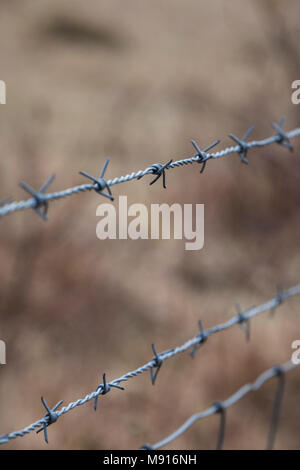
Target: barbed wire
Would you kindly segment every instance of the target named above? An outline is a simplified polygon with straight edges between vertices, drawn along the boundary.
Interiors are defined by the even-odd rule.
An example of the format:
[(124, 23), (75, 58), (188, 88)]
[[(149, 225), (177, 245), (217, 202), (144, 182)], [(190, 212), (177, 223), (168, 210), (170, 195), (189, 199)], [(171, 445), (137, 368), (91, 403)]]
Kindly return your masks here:
[[(197, 335), (187, 341), (181, 346), (158, 353), (154, 345), (152, 345), (154, 356), (149, 362), (126, 374), (110, 382), (106, 381), (106, 374), (103, 374), (103, 382), (97, 386), (96, 390), (82, 398), (59, 409), (63, 401), (59, 401), (53, 408), (49, 407), (44, 397), (41, 398), (44, 406), (47, 411), (43, 418), (39, 419), (23, 429), (0, 436), (0, 444), (3, 444), (19, 437), (23, 437), (33, 431), (39, 432), (44, 431), (45, 440), (48, 444), (48, 435), (47, 428), (52, 424), (57, 421), (59, 417), (84, 404), (92, 400), (94, 401), (94, 409), (97, 410), (98, 399), (100, 395), (104, 395), (110, 392), (112, 388), (123, 390), (125, 389), (119, 385), (149, 370), (153, 386), (155, 383), (159, 372), (164, 361), (185, 352), (189, 350), (192, 357), (194, 357), (196, 350), (205, 343), (210, 336), (219, 332), (225, 331), (237, 325), (249, 327), (249, 323), (251, 319), (260, 314), (267, 311), (273, 312), (279, 306), (288, 298), (300, 294), (300, 284), (299, 284), (287, 290), (279, 292), (269, 301), (257, 307), (252, 307), (244, 312), (240, 311), (230, 319), (211, 328), (204, 330), (201, 322), (199, 323), (200, 331)], [(247, 327), (246, 329), (246, 338), (247, 336)]]
[(219, 413), (221, 417), (216, 449), (220, 450), (223, 445), (225, 435), (226, 417), (226, 410), (239, 401), (246, 395), (251, 392), (260, 389), (264, 383), (268, 381), (275, 376), (278, 377), (278, 384), (276, 390), (267, 442), (266, 450), (271, 450), (274, 446), (275, 439), (278, 426), (280, 408), (282, 403), (284, 387), (284, 378), (286, 373), (299, 365), (290, 361), (285, 364), (274, 366), (261, 374), (257, 378), (253, 383), (246, 384), (225, 400), (221, 402), (216, 402), (212, 404), (212, 406), (201, 412), (193, 415), (181, 426), (174, 432), (162, 440), (152, 445), (146, 444), (141, 447), (142, 450), (156, 450), (166, 446), (168, 444), (176, 439), (189, 429), (196, 421), (206, 418)]
[(204, 170), (208, 160), (220, 158), (236, 152), (239, 156), (242, 163), (248, 164), (247, 154), (250, 149), (257, 147), (263, 147), (275, 143), (282, 145), (293, 151), (290, 139), (300, 135), (300, 127), (287, 132), (283, 131), (284, 118), (282, 116), (279, 125), (273, 122), (272, 125), (277, 134), (263, 140), (247, 142), (246, 140), (254, 128), (252, 125), (241, 139), (230, 133), (229, 136), (237, 145), (229, 147), (214, 153), (208, 153), (209, 150), (219, 144), (219, 139), (203, 150), (200, 149), (197, 143), (192, 139), (191, 142), (197, 152), (194, 156), (176, 161), (170, 160), (166, 164), (156, 163), (151, 165), (145, 169), (122, 176), (107, 180), (103, 178), (109, 162), (107, 158), (99, 177), (95, 177), (83, 171), (79, 173), (94, 182), (90, 184), (82, 184), (61, 191), (50, 193), (44, 193), (56, 176), (52, 175), (41, 188), (38, 192), (24, 182), (20, 183), (21, 187), (27, 191), (32, 197), (26, 200), (9, 202), (5, 200), (0, 203), (0, 217), (12, 213), (29, 209), (33, 209), (37, 212), (39, 216), (46, 220), (49, 202), (84, 192), (95, 190), (99, 194), (113, 200), (113, 196), (110, 187), (114, 185), (135, 180), (139, 180), (146, 175), (155, 175), (155, 178), (150, 182), (150, 186), (162, 177), (163, 187), (166, 188), (166, 170), (172, 169), (195, 163), (202, 164), (200, 172), (201, 174)]

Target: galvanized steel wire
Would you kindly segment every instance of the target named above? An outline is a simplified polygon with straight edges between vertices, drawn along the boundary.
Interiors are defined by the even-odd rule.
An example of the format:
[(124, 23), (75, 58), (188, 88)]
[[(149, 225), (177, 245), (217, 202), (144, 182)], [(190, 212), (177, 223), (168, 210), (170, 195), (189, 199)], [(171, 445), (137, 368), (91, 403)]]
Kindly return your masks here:
[(34, 209), (43, 219), (47, 218), (47, 213), (49, 202), (84, 192), (95, 190), (99, 194), (108, 197), (113, 200), (110, 187), (118, 184), (140, 179), (146, 175), (155, 175), (155, 178), (149, 183), (152, 184), (162, 176), (163, 182), (163, 186), (166, 187), (166, 175), (164, 171), (192, 164), (197, 163), (202, 165), (201, 171), (202, 173), (208, 161), (227, 156), (227, 155), (237, 153), (243, 163), (248, 163), (247, 156), (248, 151), (256, 147), (264, 147), (276, 143), (288, 148), (290, 151), (294, 150), (289, 140), (300, 135), (300, 127), (287, 132), (283, 131), (284, 118), (281, 118), (280, 124), (272, 123), (273, 128), (276, 130), (276, 135), (260, 140), (255, 140), (248, 142), (245, 140), (253, 129), (252, 125), (241, 140), (232, 134), (228, 135), (237, 145), (229, 147), (213, 153), (208, 153), (209, 150), (220, 142), (216, 141), (203, 150), (201, 150), (194, 140), (191, 141), (197, 152), (194, 156), (175, 161), (169, 160), (166, 164), (156, 163), (151, 165), (145, 169), (133, 172), (127, 175), (106, 180), (104, 176), (108, 163), (107, 159), (99, 177), (94, 177), (83, 171), (79, 172), (85, 177), (93, 181), (93, 183), (77, 185), (57, 192), (49, 193), (44, 192), (53, 181), (55, 174), (50, 177), (40, 190), (36, 191), (26, 183), (22, 182), (21, 185), (32, 197), (26, 200), (10, 202), (7, 197), (0, 204), (0, 217), (19, 211), (23, 211), (29, 209)]
[[(47, 428), (52, 424), (57, 421), (59, 417), (93, 400), (95, 409), (97, 406), (98, 397), (107, 394), (113, 389), (124, 389), (119, 385), (145, 372), (150, 371), (152, 384), (155, 384), (158, 372), (163, 364), (166, 360), (188, 351), (193, 356), (198, 348), (202, 346), (211, 335), (226, 331), (236, 325), (244, 326), (246, 329), (246, 339), (250, 320), (266, 311), (273, 313), (275, 309), (281, 305), (286, 299), (300, 294), (300, 284), (289, 289), (279, 292), (270, 300), (263, 304), (238, 313), (230, 319), (211, 328), (204, 330), (200, 322), (200, 332), (180, 346), (158, 353), (152, 344), (152, 348), (155, 356), (148, 362), (134, 370), (126, 373), (120, 377), (110, 382), (106, 382), (106, 375), (103, 373), (103, 383), (98, 386), (95, 391), (87, 394), (86, 396), (57, 409), (62, 404), (62, 400), (51, 409), (42, 396), (42, 402), (47, 412), (43, 417), (22, 429), (18, 431), (8, 433), (0, 436), (0, 444), (6, 443), (12, 440), (26, 435), (33, 431), (39, 432), (43, 429), (46, 442), (48, 442), (48, 437)], [(248, 385), (224, 402), (227, 408), (231, 404), (235, 403), (236, 397), (240, 397), (244, 396), (246, 390), (250, 390)], [(263, 383), (266, 377), (270, 378), (278, 373), (274, 368), (258, 379), (258, 383)], [(205, 412), (205, 416), (209, 416), (213, 410), (216, 412), (216, 406)], [(283, 371), (290, 370), (291, 366), (285, 365)], [(155, 445), (162, 447), (161, 442)], [(187, 423), (194, 422), (194, 417), (191, 421)], [(181, 429), (185, 429), (186, 424)]]

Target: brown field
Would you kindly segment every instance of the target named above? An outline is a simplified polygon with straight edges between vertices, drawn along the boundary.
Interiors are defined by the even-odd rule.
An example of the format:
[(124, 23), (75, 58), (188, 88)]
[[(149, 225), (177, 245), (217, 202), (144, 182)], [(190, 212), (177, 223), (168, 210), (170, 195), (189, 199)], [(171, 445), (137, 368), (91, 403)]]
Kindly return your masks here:
[[(43, 394), (50, 406), (62, 399), (65, 405), (96, 389), (104, 371), (111, 380), (151, 359), (151, 342), (161, 351), (179, 345), (196, 333), (199, 318), (207, 328), (234, 315), (236, 302), (244, 308), (266, 301), (274, 295), (278, 285), (287, 288), (300, 282), (300, 218), (300, 138), (294, 140), (294, 154), (279, 145), (249, 152), (249, 166), (242, 165), (237, 155), (209, 162), (202, 176), (197, 165), (167, 172), (167, 190), (163, 190), (160, 181), (149, 187), (150, 177), (112, 187), (114, 195), (128, 194), (129, 202), (205, 203), (205, 247), (199, 251), (185, 251), (183, 241), (100, 241), (95, 236), (97, 204), (104, 201), (95, 193), (86, 193), (49, 204), (49, 222), (44, 222), (31, 210), (1, 219), (1, 298), (0, 337), (7, 343), (7, 364), (0, 367), (0, 434), (20, 429), (45, 414), (39, 398)], [(253, 138), (260, 139), (274, 134), (269, 122), (286, 115), (286, 130), (300, 126), (300, 107), (291, 103), (291, 81), (300, 78), (300, 50), (299, 1), (219, 1), (139, 0), (71, 1), (61, 0), (0, 1), (1, 77), (7, 83), (7, 104), (0, 107), (1, 199), (11, 194), (16, 200), (28, 197), (18, 185), (22, 179), (38, 189), (53, 172), (58, 176), (51, 186), (53, 192), (86, 181), (77, 172), (84, 170), (97, 176), (108, 154), (111, 158), (106, 177), (121, 176), (154, 163), (194, 154), (189, 139), (195, 138), (203, 148), (220, 137), (220, 149), (231, 144), (228, 132), (241, 136), (254, 123)], [(300, 339), (300, 298), (291, 299), (278, 309), (273, 319), (267, 313), (251, 323), (251, 341), (247, 344), (240, 327), (210, 338), (193, 360), (186, 354), (164, 363), (154, 388), (147, 373), (125, 384), (126, 392), (114, 391), (100, 399), (96, 414), (92, 402), (66, 415), (49, 428), (49, 449), (130, 449), (158, 441), (180, 426), (191, 415), (226, 397), (272, 365), (290, 360), (292, 340)], [(228, 410), (225, 449), (265, 448), (276, 384), (275, 379)], [(300, 448), (299, 369), (289, 373), (275, 448)], [(220, 420), (217, 416), (197, 423), (167, 448), (214, 449)], [(32, 434), (5, 445), (1, 449), (46, 449), (42, 434)]]

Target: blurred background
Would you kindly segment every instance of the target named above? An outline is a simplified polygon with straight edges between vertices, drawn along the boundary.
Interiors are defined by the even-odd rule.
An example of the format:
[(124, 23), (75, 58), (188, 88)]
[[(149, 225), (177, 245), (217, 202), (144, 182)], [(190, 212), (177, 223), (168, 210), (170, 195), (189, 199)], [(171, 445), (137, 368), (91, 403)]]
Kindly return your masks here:
[[(199, 251), (184, 251), (184, 241), (118, 240), (99, 241), (96, 237), (96, 206), (105, 200), (93, 192), (50, 203), (49, 221), (45, 223), (33, 210), (8, 216), (1, 220), (1, 296), (0, 338), (7, 343), (7, 364), (0, 367), (0, 434), (21, 429), (45, 414), (39, 397), (43, 394), (51, 407), (62, 398), (66, 404), (96, 389), (105, 371), (110, 381), (152, 358), (151, 342), (161, 351), (178, 345), (196, 334), (199, 318), (206, 329), (234, 315), (236, 302), (244, 308), (264, 302), (274, 296), (278, 285), (285, 289), (300, 282), (299, 261), (300, 139), (295, 138), (293, 154), (277, 144), (248, 153), (249, 165), (242, 165), (237, 155), (209, 162), (203, 175), (195, 165), (167, 173), (167, 190), (163, 190), (161, 181), (150, 187), (151, 177), (112, 187), (115, 197), (126, 194), (130, 203), (205, 203), (205, 247)], [(0, 0), (1, 79), (7, 83), (7, 104), (0, 107), (1, 197), (12, 196), (17, 200), (28, 197), (18, 184), (22, 180), (38, 189), (53, 172), (57, 175), (49, 190), (54, 191), (87, 181), (77, 173), (82, 169), (97, 176), (108, 154), (111, 160), (105, 177), (121, 176), (154, 163), (194, 155), (189, 139), (196, 139), (202, 149), (219, 137), (219, 149), (233, 144), (226, 135), (231, 132), (241, 137), (252, 123), (256, 126), (251, 138), (260, 139), (274, 134), (269, 122), (286, 115), (286, 131), (300, 125), (300, 107), (291, 103), (291, 82), (300, 78), (299, 1), (241, 1), (117, 0), (40, 0)], [(239, 327), (219, 335), (213, 335), (192, 361), (187, 353), (164, 364), (154, 388), (147, 373), (125, 384), (126, 392), (114, 391), (101, 399), (96, 413), (92, 402), (71, 412), (50, 428), (47, 449), (130, 449), (161, 440), (193, 414), (224, 398), (271, 366), (291, 359), (291, 342), (300, 338), (299, 298), (289, 299), (272, 320), (267, 313), (252, 322), (250, 344)], [(276, 379), (229, 409), (224, 449), (265, 448), (276, 384)], [(275, 448), (300, 448), (299, 370), (289, 373)], [(214, 449), (219, 425), (218, 415), (197, 423), (167, 448)], [(42, 435), (31, 434), (1, 447), (9, 449), (46, 449)]]

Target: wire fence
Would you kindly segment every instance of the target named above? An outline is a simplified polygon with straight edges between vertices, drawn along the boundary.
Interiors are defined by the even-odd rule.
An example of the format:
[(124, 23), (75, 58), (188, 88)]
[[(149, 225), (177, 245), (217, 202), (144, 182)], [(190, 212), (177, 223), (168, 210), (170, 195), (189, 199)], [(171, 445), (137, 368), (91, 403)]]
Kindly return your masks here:
[(194, 140), (190, 140), (196, 151), (194, 156), (176, 161), (170, 160), (164, 164), (158, 163), (153, 164), (145, 169), (122, 176), (106, 180), (104, 176), (110, 159), (107, 159), (101, 172), (99, 177), (95, 177), (83, 171), (79, 173), (93, 182), (92, 183), (78, 185), (58, 192), (46, 193), (45, 192), (53, 181), (56, 175), (52, 175), (41, 188), (37, 191), (24, 182), (20, 183), (21, 187), (31, 195), (30, 199), (11, 202), (11, 198), (6, 198), (0, 202), (0, 217), (19, 211), (30, 209), (34, 209), (40, 217), (46, 220), (49, 202), (81, 193), (94, 190), (99, 194), (112, 200), (114, 199), (110, 188), (114, 185), (135, 180), (139, 180), (146, 175), (155, 175), (154, 179), (150, 182), (150, 186), (162, 177), (163, 187), (166, 188), (166, 170), (172, 169), (195, 163), (201, 164), (201, 174), (204, 170), (208, 160), (224, 157), (230, 154), (237, 153), (242, 163), (248, 164), (247, 154), (250, 149), (257, 147), (264, 147), (274, 143), (280, 144), (292, 151), (294, 150), (289, 140), (300, 135), (300, 127), (287, 132), (283, 131), (284, 118), (282, 117), (279, 124), (271, 123), (277, 134), (263, 140), (247, 142), (246, 140), (254, 128), (252, 125), (241, 139), (230, 133), (229, 137), (237, 144), (214, 153), (208, 153), (211, 149), (221, 142), (218, 140), (202, 150)]
[[(53, 408), (49, 407), (43, 396), (41, 400), (47, 412), (44, 416), (23, 429), (0, 436), (0, 444), (7, 443), (12, 440), (26, 435), (33, 431), (39, 432), (43, 431), (45, 440), (48, 444), (48, 427), (57, 421), (59, 417), (90, 401), (94, 401), (94, 407), (96, 411), (99, 397), (108, 393), (113, 389), (124, 390), (121, 384), (145, 372), (150, 371), (151, 383), (155, 384), (159, 371), (166, 360), (188, 351), (193, 358), (198, 349), (203, 346), (211, 335), (228, 330), (237, 324), (244, 329), (246, 339), (250, 340), (250, 320), (266, 311), (270, 311), (273, 317), (276, 308), (289, 298), (300, 294), (300, 283), (290, 289), (278, 292), (272, 299), (261, 305), (242, 311), (238, 308), (237, 314), (228, 320), (213, 327), (205, 330), (199, 321), (199, 333), (180, 346), (158, 353), (154, 345), (152, 345), (154, 356), (150, 361), (134, 370), (110, 382), (106, 381), (106, 374), (103, 374), (103, 382), (97, 386), (96, 390), (88, 394), (84, 397), (58, 409), (64, 403), (60, 400)], [(223, 402), (217, 403), (203, 413), (195, 415), (173, 434), (153, 446), (146, 445), (142, 448), (149, 448), (158, 449), (177, 437), (198, 419), (217, 413), (221, 413), (221, 429), (218, 441), (218, 449), (222, 445), (225, 429), (225, 409), (239, 400), (247, 393), (252, 390), (256, 390), (267, 380), (276, 375), (281, 376), (295, 365), (291, 363), (286, 364), (269, 370), (263, 374), (251, 385), (244, 386), (235, 394)], [(277, 404), (275, 403), (269, 440), (269, 444), (273, 445), (282, 393), (282, 384), (277, 395)]]
[(284, 364), (272, 367), (264, 372), (252, 383), (246, 384), (225, 400), (221, 402), (219, 401), (212, 404), (212, 406), (202, 412), (193, 415), (179, 428), (174, 432), (162, 440), (153, 445), (147, 444), (140, 449), (147, 450), (155, 450), (160, 449), (179, 437), (185, 432), (197, 421), (219, 413), (221, 417), (220, 422), (220, 426), (217, 441), (216, 449), (221, 451), (225, 437), (226, 417), (226, 410), (239, 401), (246, 395), (252, 391), (256, 391), (262, 387), (265, 382), (276, 376), (278, 377), (278, 383), (276, 391), (271, 420), (266, 449), (271, 450), (274, 445), (278, 425), (280, 408), (282, 403), (285, 381), (285, 374), (299, 365), (290, 361)]
[[(104, 177), (109, 162), (107, 158), (99, 177), (95, 177), (83, 171), (79, 173), (93, 182), (92, 183), (79, 185), (55, 193), (45, 193), (55, 177), (53, 174), (37, 192), (23, 181), (20, 185), (32, 196), (28, 200), (14, 202), (10, 196), (0, 201), (0, 216), (29, 209), (33, 209), (46, 221), (49, 202), (76, 194), (93, 190), (110, 200), (114, 199), (110, 186), (139, 179), (147, 175), (155, 175), (150, 185), (154, 184), (158, 179), (162, 178), (163, 187), (166, 188), (166, 170), (195, 163), (201, 164), (200, 174), (204, 171), (208, 160), (223, 157), (237, 152), (242, 163), (248, 164), (247, 154), (250, 149), (257, 147), (262, 147), (275, 143), (279, 144), (293, 151), (290, 139), (300, 135), (300, 127), (287, 132), (283, 130), (284, 118), (280, 118), (280, 124), (271, 123), (277, 134), (259, 141), (246, 141), (253, 129), (253, 125), (241, 139), (232, 134), (228, 135), (237, 145), (212, 153), (208, 152), (221, 141), (216, 141), (201, 151), (195, 140), (191, 142), (197, 153), (191, 157), (176, 161), (169, 160), (166, 164), (156, 163), (151, 165), (145, 169), (122, 176), (107, 180)], [(221, 332), (226, 331), (236, 325), (241, 326), (245, 333), (246, 340), (250, 341), (250, 320), (261, 313), (269, 311), (273, 314), (276, 308), (288, 298), (300, 294), (300, 283), (286, 291), (280, 291), (269, 301), (259, 306), (242, 311), (238, 305), (237, 314), (227, 321), (205, 330), (199, 320), (199, 333), (180, 346), (158, 353), (153, 344), (152, 348), (154, 356), (150, 361), (134, 370), (110, 382), (106, 381), (106, 374), (103, 374), (103, 382), (97, 386), (96, 390), (77, 400), (61, 407), (63, 402), (59, 401), (53, 408), (49, 407), (45, 399), (41, 397), (42, 402), (46, 412), (44, 416), (21, 430), (0, 435), (0, 444), (7, 443), (12, 440), (26, 435), (34, 431), (38, 433), (43, 431), (45, 440), (48, 444), (48, 427), (57, 421), (59, 417), (86, 403), (93, 401), (95, 411), (97, 408), (99, 397), (105, 395), (113, 389), (124, 390), (121, 384), (145, 372), (150, 371), (151, 383), (155, 384), (159, 371), (166, 360), (188, 351), (193, 358), (198, 349), (203, 346), (211, 335)], [(220, 427), (217, 442), (217, 449), (221, 449), (224, 441), (226, 422), (226, 410), (250, 392), (258, 390), (265, 382), (276, 376), (278, 381), (267, 444), (268, 449), (273, 448), (278, 423), (280, 407), (283, 397), (285, 374), (297, 365), (290, 362), (285, 364), (272, 367), (259, 376), (253, 384), (246, 384), (231, 396), (222, 402), (215, 402), (211, 407), (200, 413), (194, 414), (177, 430), (162, 440), (153, 445), (147, 444), (140, 449), (156, 450), (163, 447), (181, 435), (197, 421), (215, 414), (220, 413)]]

